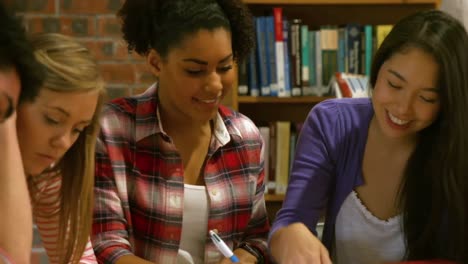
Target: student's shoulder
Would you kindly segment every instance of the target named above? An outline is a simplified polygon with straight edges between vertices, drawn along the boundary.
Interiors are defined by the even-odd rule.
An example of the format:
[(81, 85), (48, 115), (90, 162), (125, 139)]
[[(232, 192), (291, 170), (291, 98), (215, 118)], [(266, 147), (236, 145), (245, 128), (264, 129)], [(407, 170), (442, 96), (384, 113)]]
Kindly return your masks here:
[(356, 110), (357, 111), (361, 111), (364, 109), (368, 109), (372, 107), (370, 98), (334, 98), (332, 99), (328, 99), (321, 102), (316, 105), (315, 108), (317, 108), (323, 111), (352, 111)]
[(330, 118), (350, 122), (366, 117), (369, 114), (373, 112), (372, 104), (370, 98), (342, 98), (338, 99), (329, 99), (322, 102), (313, 107), (312, 112), (318, 115), (326, 116)]
[(151, 87), (143, 93), (131, 96), (116, 98), (111, 100), (104, 105), (103, 114), (105, 118), (107, 114), (108, 115), (112, 115), (116, 114), (121, 115), (135, 116), (138, 112), (140, 115), (142, 110), (149, 112), (153, 114), (156, 112), (156, 102), (155, 93), (154, 89)]
[(252, 138), (258, 139), (261, 136), (257, 127), (251, 119), (241, 113), (234, 110), (228, 107), (221, 105), (219, 108), (219, 112), (230, 134), (239, 134), (243, 139)]
[(136, 108), (138, 101), (134, 96), (129, 96), (131, 97), (122, 97), (113, 99), (108, 102), (104, 105), (104, 113), (125, 113), (132, 114), (136, 112)]

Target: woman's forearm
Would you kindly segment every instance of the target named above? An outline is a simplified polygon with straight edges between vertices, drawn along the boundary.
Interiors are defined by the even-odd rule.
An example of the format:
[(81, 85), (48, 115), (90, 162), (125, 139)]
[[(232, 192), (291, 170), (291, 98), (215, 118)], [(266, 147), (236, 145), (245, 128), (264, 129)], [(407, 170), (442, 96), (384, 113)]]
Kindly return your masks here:
[(16, 122), (15, 115), (0, 124), (0, 248), (6, 251), (15, 263), (29, 263), (32, 240), (32, 216), (31, 207), (28, 190), (16, 134)]

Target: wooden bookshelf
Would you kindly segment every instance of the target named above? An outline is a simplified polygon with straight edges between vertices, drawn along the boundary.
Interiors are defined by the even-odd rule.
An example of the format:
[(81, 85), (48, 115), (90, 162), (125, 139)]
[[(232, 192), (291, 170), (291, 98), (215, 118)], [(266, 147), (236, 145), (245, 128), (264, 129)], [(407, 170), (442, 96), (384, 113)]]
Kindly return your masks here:
[[(281, 7), (283, 11), (283, 16), (289, 19), (299, 18), (312, 29), (318, 29), (323, 25), (342, 25), (352, 23), (376, 25), (394, 24), (401, 19), (417, 11), (435, 9), (439, 7), (441, 0), (243, 0), (255, 16), (270, 15), (273, 7)], [(224, 100), (228, 105), (249, 117), (259, 126), (265, 125), (273, 121), (280, 121), (303, 122), (312, 108), (318, 103), (331, 98), (314, 96), (282, 98), (270, 97), (262, 97), (238, 96), (235, 88)], [(265, 198), (270, 219), (273, 220), (277, 212), (281, 207), (285, 195), (276, 195), (266, 194)]]
[(409, 5), (417, 3), (419, 4), (423, 3), (428, 4), (434, 4), (434, 2), (437, 6), (440, 4), (440, 0), (244, 0), (243, 2), (247, 4), (263, 4), (267, 5), (282, 4), (294, 5), (295, 4), (320, 5), (361, 5), (365, 4), (380, 5), (387, 5), (391, 4), (398, 5), (402, 5), (406, 4)]
[(238, 103), (241, 104), (265, 104), (263, 103), (270, 104), (268, 103), (277, 104), (293, 104), (302, 103), (315, 104), (327, 99), (334, 98), (332, 97), (324, 97), (312, 96), (290, 97), (286, 97), (282, 98), (276, 97), (264, 97), (260, 96), (256, 97), (246, 96), (239, 96), (238, 99)]
[(265, 196), (264, 197), (266, 202), (282, 202), (285, 196), (286, 195), (280, 194), (265, 194)]

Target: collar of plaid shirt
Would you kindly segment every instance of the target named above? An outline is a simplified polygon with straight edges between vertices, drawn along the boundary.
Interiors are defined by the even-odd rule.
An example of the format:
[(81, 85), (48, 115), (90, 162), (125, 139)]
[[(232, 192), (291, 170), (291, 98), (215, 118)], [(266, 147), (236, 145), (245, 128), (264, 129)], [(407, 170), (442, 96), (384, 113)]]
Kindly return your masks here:
[[(139, 141), (149, 136), (160, 133), (167, 137), (169, 136), (163, 130), (161, 122), (159, 122), (160, 118), (158, 103), (157, 83), (155, 83), (143, 93), (135, 97), (137, 101), (136, 112), (136, 141)], [(222, 145), (224, 145), (231, 140), (231, 136), (239, 136), (242, 140), (242, 136), (239, 130), (234, 126), (226, 127), (222, 117), (222, 115), (229, 119), (230, 112), (221, 107), (216, 117), (214, 135)], [(146, 122), (138, 122), (138, 119), (141, 119), (140, 114), (145, 116), (149, 113), (154, 113), (156, 110), (156, 118), (154, 126), (148, 126)], [(148, 104), (148, 100), (152, 100), (152, 103)]]

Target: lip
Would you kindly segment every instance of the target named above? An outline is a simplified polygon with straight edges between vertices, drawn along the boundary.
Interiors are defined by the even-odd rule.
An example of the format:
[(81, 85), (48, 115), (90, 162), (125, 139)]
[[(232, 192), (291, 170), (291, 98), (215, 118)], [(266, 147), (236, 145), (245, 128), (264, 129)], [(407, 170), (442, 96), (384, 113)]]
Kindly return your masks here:
[(193, 97), (195, 98), (192, 98), (194, 102), (198, 103), (197, 104), (205, 106), (211, 108), (216, 106), (220, 103), (221, 99), (221, 97), (212, 98), (208, 99), (204, 99)]
[(38, 153), (38, 156), (43, 160), (44, 160), (45, 163), (49, 163), (47, 164), (49, 165), (53, 163), (58, 159), (53, 156), (49, 155), (40, 153)]
[(387, 111), (385, 111), (385, 118), (387, 122), (388, 125), (392, 128), (398, 130), (405, 130), (409, 128), (412, 122), (413, 121), (411, 121), (404, 125), (400, 125), (395, 123), (391, 120), (389, 116), (389, 112)]

